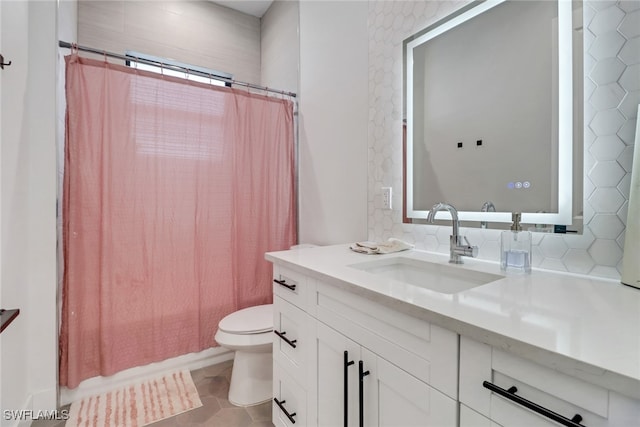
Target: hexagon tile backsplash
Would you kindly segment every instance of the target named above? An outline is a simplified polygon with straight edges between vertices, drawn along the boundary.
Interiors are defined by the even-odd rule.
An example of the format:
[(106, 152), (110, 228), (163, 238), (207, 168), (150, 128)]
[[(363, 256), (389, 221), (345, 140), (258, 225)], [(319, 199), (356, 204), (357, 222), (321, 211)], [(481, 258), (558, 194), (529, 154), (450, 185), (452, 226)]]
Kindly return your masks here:
[[(622, 252), (629, 194), (637, 110), (640, 99), (640, 0), (625, 1), (585, 1), (584, 14), (585, 65), (584, 192), (584, 231), (582, 235), (533, 233), (533, 263), (535, 267), (620, 279)], [(414, 243), (418, 249), (448, 253), (450, 227), (402, 223), (402, 200), (402, 43), (405, 38), (470, 2), (466, 1), (409, 1), (371, 0), (369, 4), (369, 48), (368, 209), (369, 239), (378, 241), (396, 237)], [(499, 230), (463, 228), (462, 232), (475, 245), (479, 246), (479, 259), (499, 260)], [(381, 187), (393, 186), (393, 210), (382, 209)]]

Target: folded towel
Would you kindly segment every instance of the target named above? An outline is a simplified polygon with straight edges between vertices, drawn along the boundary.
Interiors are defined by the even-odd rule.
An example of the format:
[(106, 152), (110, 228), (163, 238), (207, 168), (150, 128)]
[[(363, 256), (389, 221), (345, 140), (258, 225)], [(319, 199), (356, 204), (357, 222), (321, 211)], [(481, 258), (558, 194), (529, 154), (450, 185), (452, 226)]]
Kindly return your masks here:
[(379, 243), (375, 242), (357, 242), (351, 245), (350, 249), (356, 252), (367, 254), (386, 254), (411, 249), (415, 246), (401, 240), (394, 238), (389, 238), (387, 242), (383, 242)]

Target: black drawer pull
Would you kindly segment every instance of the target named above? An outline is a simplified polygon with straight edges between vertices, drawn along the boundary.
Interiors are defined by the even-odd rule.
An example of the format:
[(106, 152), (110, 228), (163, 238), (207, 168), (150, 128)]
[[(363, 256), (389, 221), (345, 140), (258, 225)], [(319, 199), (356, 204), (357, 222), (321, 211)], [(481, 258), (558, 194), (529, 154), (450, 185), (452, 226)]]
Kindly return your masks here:
[(365, 423), (364, 422), (364, 377), (370, 375), (370, 370), (364, 371), (364, 367), (362, 359), (359, 362), (359, 427), (364, 427)]
[(273, 281), (278, 284), (292, 291), (295, 291), (296, 287), (296, 284), (292, 284), (292, 285), (287, 284), (285, 280), (274, 279)]
[(296, 414), (295, 412), (291, 414), (288, 412), (284, 406), (285, 400), (280, 401), (276, 398), (274, 398), (275, 403), (278, 405), (281, 410), (288, 418), (291, 422), (293, 424), (295, 424), (295, 421), (293, 417), (297, 415)]
[(526, 399), (515, 394), (517, 392), (517, 388), (513, 386), (506, 390), (494, 384), (484, 380), (483, 386), (488, 389), (508, 399), (529, 409), (554, 421), (568, 427), (586, 427), (580, 423), (583, 419), (581, 415), (577, 414), (570, 419)]
[(296, 346), (297, 340), (290, 340), (284, 336), (287, 333), (285, 332), (280, 332), (276, 330), (274, 330), (274, 333), (292, 347), (295, 348), (296, 348)]
[(344, 374), (343, 380), (344, 386), (343, 407), (344, 405), (343, 412), (343, 420), (344, 427), (348, 427), (348, 393), (349, 389), (348, 384), (348, 367), (355, 364), (353, 360), (349, 361), (348, 353), (349, 352), (345, 350), (343, 354), (343, 376)]

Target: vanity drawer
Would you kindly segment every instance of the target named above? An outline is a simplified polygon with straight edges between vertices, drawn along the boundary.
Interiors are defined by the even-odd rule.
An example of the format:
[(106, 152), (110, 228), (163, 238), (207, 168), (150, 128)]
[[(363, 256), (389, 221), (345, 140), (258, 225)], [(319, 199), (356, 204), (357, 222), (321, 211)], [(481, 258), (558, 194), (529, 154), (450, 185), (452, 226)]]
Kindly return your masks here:
[(309, 292), (310, 280), (303, 274), (279, 265), (274, 264), (273, 275), (273, 285), (274, 295), (278, 296), (298, 307), (306, 311), (307, 303)]
[[(461, 336), (460, 347), (460, 402), (499, 425), (506, 427), (515, 426), (551, 426), (560, 425), (550, 420), (549, 415), (539, 414), (530, 408), (521, 399), (532, 402), (567, 419), (571, 419), (578, 413), (582, 419), (581, 423), (590, 427), (640, 425), (640, 402), (620, 396), (609, 390), (486, 345)], [(508, 390), (514, 386), (517, 391)]]
[(277, 363), (274, 363), (273, 378), (273, 394), (274, 398), (272, 401), (272, 422), (277, 427), (307, 426), (307, 398), (305, 390), (296, 383), (286, 370)]
[(284, 368), (304, 386), (307, 382), (306, 377), (309, 374), (308, 363), (307, 363), (313, 342), (313, 338), (310, 333), (310, 324), (309, 316), (301, 310), (278, 296), (274, 296), (274, 331), (273, 354), (274, 360)]
[(458, 348), (458, 335), (425, 321), (352, 293), (318, 281), (314, 290), (315, 296), (314, 300), (317, 319), (402, 369), (408, 373), (452, 398), (457, 400)]
[(491, 420), (471, 409), (464, 404), (460, 404), (460, 427), (496, 427), (496, 424), (491, 422)]

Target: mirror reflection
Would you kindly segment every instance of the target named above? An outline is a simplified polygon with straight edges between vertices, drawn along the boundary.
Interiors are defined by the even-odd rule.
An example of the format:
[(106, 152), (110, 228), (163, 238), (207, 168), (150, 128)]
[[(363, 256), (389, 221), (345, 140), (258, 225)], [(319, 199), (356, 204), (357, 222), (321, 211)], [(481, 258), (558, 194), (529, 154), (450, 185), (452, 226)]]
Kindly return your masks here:
[[(406, 206), (408, 219), (424, 219), (433, 204), (445, 201), (456, 206), (464, 225), (499, 228), (496, 223), (511, 223), (511, 212), (522, 212), (523, 222), (538, 225), (539, 231), (553, 231), (555, 225), (574, 227), (582, 212), (582, 107), (582, 15), (580, 2), (528, 1), (488, 1), (474, 3), (417, 34), (405, 41), (406, 137)], [(443, 211), (437, 219), (448, 218)]]

